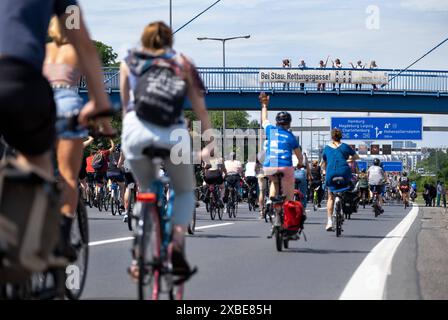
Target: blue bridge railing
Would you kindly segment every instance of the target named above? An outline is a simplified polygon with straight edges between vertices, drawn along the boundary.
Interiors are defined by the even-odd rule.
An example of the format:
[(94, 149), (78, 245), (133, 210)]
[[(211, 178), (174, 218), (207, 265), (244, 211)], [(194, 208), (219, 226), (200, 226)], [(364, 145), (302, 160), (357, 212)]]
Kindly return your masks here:
[[(207, 91), (226, 91), (230, 92), (253, 91), (259, 91), (263, 90), (268, 91), (317, 91), (317, 83), (306, 83), (302, 89), (299, 83), (290, 83), (288, 84), (271, 82), (265, 83), (260, 83), (258, 77), (259, 72), (265, 70), (286, 70), (282, 68), (254, 68), (250, 67), (240, 68), (229, 68), (210, 67), (206, 68), (198, 68), (199, 73), (203, 81)], [(390, 81), (384, 88), (377, 84), (378, 91), (415, 92), (420, 92), (434, 94), (444, 94), (448, 93), (448, 71), (436, 70), (408, 70), (400, 73), (400, 70), (392, 69), (376, 69), (373, 71), (381, 71), (387, 73)], [(104, 82), (108, 90), (119, 90), (120, 77), (118, 68), (104, 68)], [(340, 91), (350, 91), (355, 90), (355, 84), (341, 84)], [(366, 84), (362, 84), (362, 90), (372, 90), (372, 85)], [(324, 70), (352, 71), (353, 73), (358, 71), (351, 69), (334, 69), (328, 68)], [(333, 88), (333, 84), (327, 82), (325, 90), (330, 92)], [(86, 89), (84, 77), (80, 83), (80, 89)], [(307, 70), (322, 70), (318, 69), (310, 68)], [(287, 69), (290, 70), (301, 70), (299, 69)], [(340, 88), (337, 83), (336, 89)]]

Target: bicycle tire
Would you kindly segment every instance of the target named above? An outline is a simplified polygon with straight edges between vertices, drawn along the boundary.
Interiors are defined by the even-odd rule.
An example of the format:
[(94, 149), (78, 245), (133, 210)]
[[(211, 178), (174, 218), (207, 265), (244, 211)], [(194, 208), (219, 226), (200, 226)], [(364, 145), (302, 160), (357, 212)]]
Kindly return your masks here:
[(217, 211), (219, 220), (221, 220), (222, 222), (223, 217), (224, 209), (219, 206), (218, 205)]
[(111, 198), (110, 194), (108, 194), (104, 196), (103, 200), (103, 204), (105, 212), (107, 212), (109, 209), (110, 202)]
[(97, 207), (100, 212), (102, 212), (103, 209), (102, 196), (98, 195), (97, 200)]
[(188, 234), (193, 235), (194, 235), (195, 231), (196, 221), (196, 207), (193, 212), (193, 216), (191, 221), (188, 227)]
[[(72, 227), (72, 232), (79, 231), (79, 243), (74, 245), (77, 250), (78, 255), (77, 259), (73, 264), (77, 266), (78, 270), (82, 271), (79, 277), (79, 289), (68, 289), (66, 283), (65, 290), (65, 294), (69, 300), (79, 300), (82, 294), (84, 289), (87, 276), (89, 256), (89, 237), (88, 218), (86, 208), (84, 204), (80, 201), (78, 201), (77, 213), (76, 222)], [(79, 265), (80, 259), (82, 263)]]
[(289, 249), (289, 240), (288, 239), (284, 239), (283, 241), (283, 245), (285, 249)]
[(342, 218), (341, 211), (341, 204), (340, 200), (339, 200), (335, 202), (336, 218), (336, 236), (339, 237), (341, 236), (342, 230), (342, 221), (341, 216)]
[(216, 212), (215, 209), (216, 209), (214, 204), (210, 204), (209, 208), (211, 220), (215, 220), (216, 216)]
[(278, 227), (275, 227), (274, 234), (275, 232), (275, 236), (276, 248), (278, 252), (281, 252), (283, 248), (282, 249), (283, 243), (283, 239), (282, 234)]
[(111, 197), (110, 203), (110, 207), (112, 215), (115, 216), (116, 214), (115, 204), (115, 200), (112, 198)]

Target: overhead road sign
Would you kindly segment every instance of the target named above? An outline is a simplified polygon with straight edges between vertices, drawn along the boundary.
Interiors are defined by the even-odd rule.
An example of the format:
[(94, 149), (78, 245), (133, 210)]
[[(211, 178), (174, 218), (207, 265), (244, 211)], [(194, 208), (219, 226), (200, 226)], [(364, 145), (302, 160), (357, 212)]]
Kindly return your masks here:
[(350, 140), (422, 140), (423, 136), (422, 135), (423, 130), (421, 117), (388, 118), (370, 117), (361, 117), (351, 118), (335, 117), (331, 119), (331, 127), (340, 129), (343, 134), (343, 139)]

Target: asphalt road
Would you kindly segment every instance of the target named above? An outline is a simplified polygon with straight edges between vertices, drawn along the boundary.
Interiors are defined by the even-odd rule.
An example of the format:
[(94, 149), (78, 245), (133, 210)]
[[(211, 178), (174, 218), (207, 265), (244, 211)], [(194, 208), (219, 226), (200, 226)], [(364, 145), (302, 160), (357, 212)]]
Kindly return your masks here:
[[(186, 286), (185, 299), (225, 300), (230, 299), (328, 299), (351, 298), (360, 299), (381, 298), (419, 298), (418, 292), (405, 295), (413, 280), (413, 264), (400, 263), (397, 275), (408, 275), (395, 277), (390, 272), (391, 266), (396, 266), (395, 255), (399, 255), (402, 262), (412, 257), (415, 247), (402, 241), (410, 228), (410, 234), (415, 227), (418, 208), (414, 209), (396, 205), (386, 206), (384, 214), (375, 219), (371, 208), (362, 209), (343, 225), (344, 235), (338, 239), (334, 233), (324, 231), (326, 220), (324, 207), (313, 213), (308, 210), (308, 219), (305, 225), (306, 242), (303, 237), (298, 241), (290, 242), (290, 248), (281, 252), (276, 252), (274, 239), (267, 239), (270, 229), (269, 225), (257, 218), (257, 214), (248, 211), (246, 203), (240, 205), (237, 219), (211, 220), (203, 207), (199, 208), (196, 234), (187, 238), (188, 257), (192, 264), (197, 266), (199, 271)], [(113, 216), (109, 213), (99, 212), (95, 209), (89, 209), (90, 237), (90, 259), (86, 286), (82, 299), (137, 299), (137, 288), (125, 272), (130, 262), (131, 234), (119, 216)]]

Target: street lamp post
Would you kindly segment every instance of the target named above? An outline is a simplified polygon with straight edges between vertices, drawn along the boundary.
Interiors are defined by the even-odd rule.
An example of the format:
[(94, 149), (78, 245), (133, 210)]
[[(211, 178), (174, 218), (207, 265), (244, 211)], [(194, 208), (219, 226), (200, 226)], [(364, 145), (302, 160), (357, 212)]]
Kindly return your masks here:
[(170, 28), (172, 31), (172, 0), (170, 0), (169, 4), (170, 8), (170, 18), (169, 16), (170, 24)]
[(313, 121), (318, 120), (322, 120), (325, 118), (304, 118), (305, 120), (309, 120), (311, 123), (311, 131), (310, 135), (311, 139), (311, 148), (310, 152), (311, 162), (313, 159), (313, 133), (312, 129), (313, 125)]
[[(207, 40), (216, 41), (220, 41), (222, 42), (223, 50), (223, 90), (227, 89), (226, 88), (226, 66), (225, 49), (226, 49), (225, 45), (227, 41), (229, 41), (239, 39), (249, 39), (251, 35), (246, 35), (248, 36), (241, 36), (226, 38), (215, 38), (203, 37), (199, 37), (196, 39), (200, 41)], [(223, 140), (224, 138), (223, 148), (225, 148), (225, 140), (226, 136), (225, 132), (226, 126), (226, 117), (225, 110), (223, 110)]]

